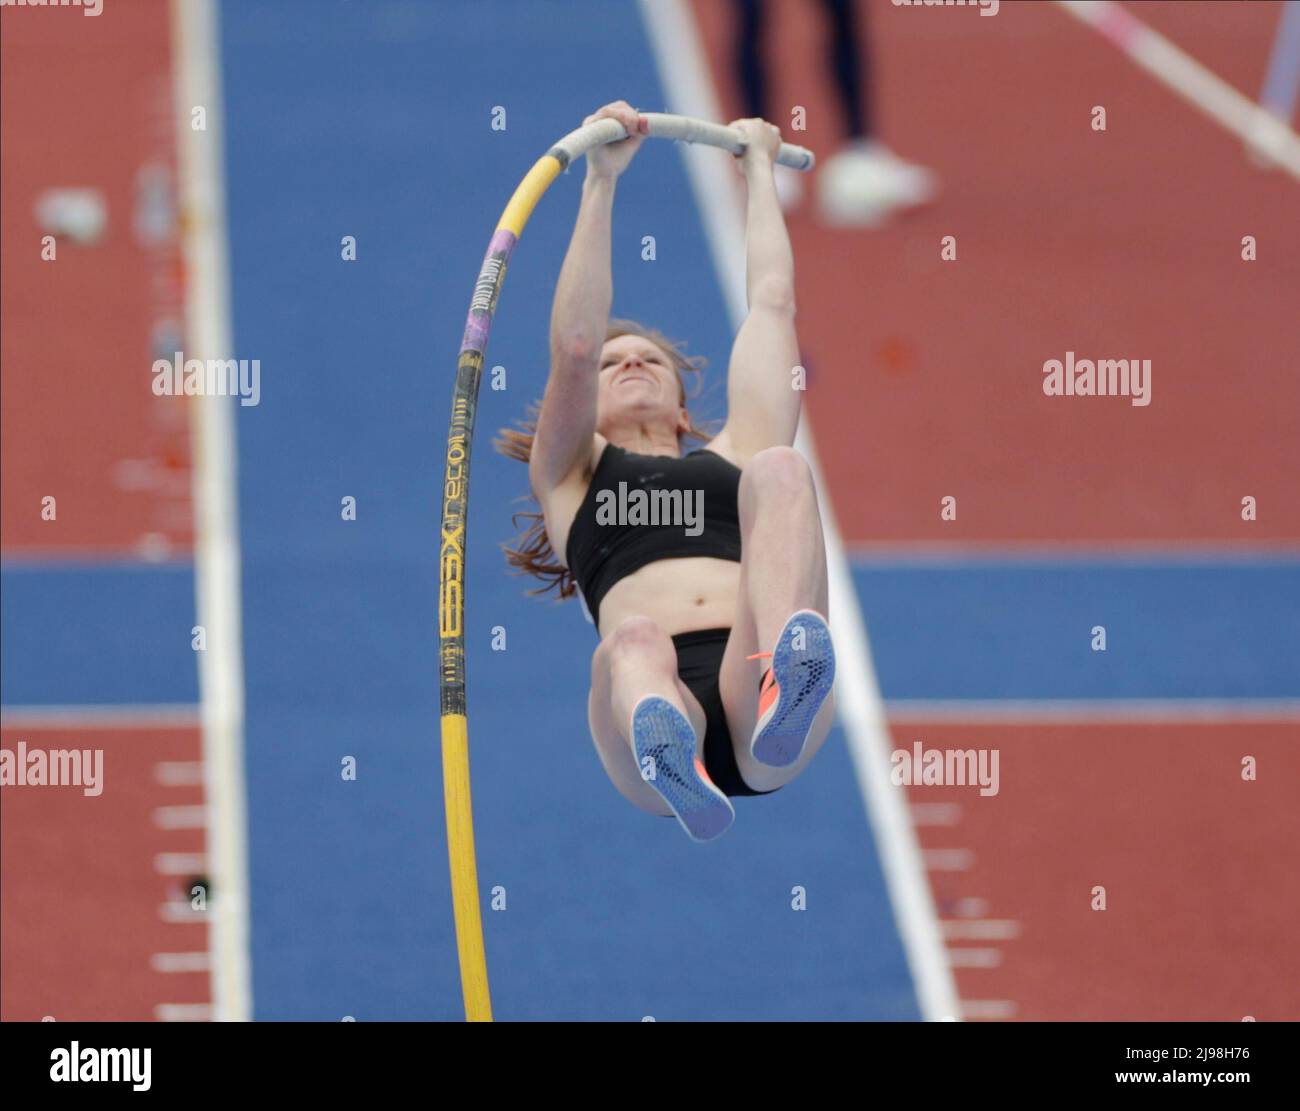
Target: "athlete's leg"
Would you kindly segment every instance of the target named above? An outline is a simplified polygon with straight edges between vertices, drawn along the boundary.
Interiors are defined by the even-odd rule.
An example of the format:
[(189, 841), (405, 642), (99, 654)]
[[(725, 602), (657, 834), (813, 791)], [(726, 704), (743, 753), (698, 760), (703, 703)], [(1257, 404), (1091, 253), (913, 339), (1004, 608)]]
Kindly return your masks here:
[(663, 798), (643, 777), (633, 750), (630, 729), (632, 711), (638, 701), (648, 695), (660, 695), (687, 716), (697, 736), (697, 753), (702, 752), (706, 718), (698, 701), (677, 676), (676, 652), (670, 637), (650, 618), (634, 617), (621, 622), (606, 636), (593, 654), (588, 713), (590, 729), (600, 760), (615, 787), (635, 805), (653, 814), (666, 815), (673, 813)]
[(769, 790), (784, 785), (798, 775), (820, 748), (833, 722), (833, 696), (827, 696), (812, 726), (802, 754), (794, 764), (778, 769), (755, 760), (748, 750), (758, 717), (759, 679), (771, 660), (746, 660), (750, 654), (773, 651), (788, 620), (797, 610), (810, 609), (828, 617), (828, 589), (824, 540), (811, 471), (805, 459), (790, 447), (773, 447), (755, 454), (743, 470), (738, 498), (742, 541), (741, 575), (736, 618), (721, 667), (720, 687), (741, 775), (755, 790)]

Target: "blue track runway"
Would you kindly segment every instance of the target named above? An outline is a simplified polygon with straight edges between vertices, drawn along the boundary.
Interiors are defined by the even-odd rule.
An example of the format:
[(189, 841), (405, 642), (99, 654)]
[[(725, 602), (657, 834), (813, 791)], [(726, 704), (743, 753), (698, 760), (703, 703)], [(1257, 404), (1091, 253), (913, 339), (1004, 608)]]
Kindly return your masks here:
[[(879, 678), (885, 699), (906, 701), (1132, 699), (1294, 699), (1296, 692), (1296, 661), (1300, 656), (1300, 565), (1294, 558), (1172, 559), (1069, 559), (863, 560), (855, 566), (855, 583), (872, 632)], [(1092, 651), (1095, 627), (1106, 629), (1106, 650)]]
[[(257, 1019), (452, 1019), (462, 1015), (441, 814), (435, 645), (437, 485), (456, 353), (473, 278), (504, 201), (533, 160), (601, 103), (621, 97), (650, 110), (665, 104), (636, 6), (596, 3), (232, 4), (223, 6), (222, 49), (235, 348), (263, 365), (263, 403), (238, 413), (240, 537), (242, 541), (254, 1006)], [(523, 581), (508, 577), (498, 544), (514, 535), (509, 516), (527, 485), (524, 467), (491, 454), (491, 433), (522, 413), (544, 384), (551, 295), (575, 214), (582, 167), (551, 187), (511, 264), (487, 361), (507, 368), (507, 390), (481, 394), (468, 549), (469, 729), (487, 949), (496, 1016), (503, 1019), (785, 1019), (918, 1018), (918, 1007), (848, 755), (838, 732), (802, 779), (768, 800), (739, 800), (737, 826), (716, 846), (692, 845), (676, 825), (634, 811), (605, 779), (586, 729), (585, 693), (595, 634), (577, 607), (525, 599)], [(703, 416), (716, 416), (731, 333), (678, 151), (649, 143), (621, 184), (614, 217), (614, 313), (657, 325), (713, 362)], [(642, 236), (656, 236), (657, 261), (641, 261)], [(341, 261), (341, 238), (356, 236), (357, 261)], [(493, 626), (506, 629), (507, 651), (490, 650)], [(356, 757), (357, 781), (342, 781), (341, 761)], [(506, 108), (507, 130), (491, 130), (493, 107)], [(342, 520), (342, 498), (356, 498), (356, 521)], [(495, 66), (483, 49), (490, 41), (511, 64)], [(807, 910), (791, 909), (798, 888), (806, 892)]]

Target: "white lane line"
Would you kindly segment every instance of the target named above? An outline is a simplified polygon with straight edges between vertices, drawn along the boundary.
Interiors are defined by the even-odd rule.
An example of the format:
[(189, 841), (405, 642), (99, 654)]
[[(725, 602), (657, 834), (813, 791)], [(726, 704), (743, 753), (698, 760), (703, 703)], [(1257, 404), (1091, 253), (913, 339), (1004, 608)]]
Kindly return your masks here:
[(201, 786), (204, 781), (204, 767), (201, 761), (171, 761), (154, 764), (154, 782), (164, 786)]
[[(890, 784), (890, 741), (864, 624), (805, 412), (796, 446), (808, 461), (816, 479), (827, 548), (831, 613), (837, 654), (850, 681), (836, 682), (836, 701), (914, 982), (922, 1018), (935, 1021), (961, 1013), (955, 983), (946, 961), (933, 899), (903, 796)], [(732, 157), (710, 148), (680, 143), (679, 148), (697, 202), (734, 334), (747, 314), (745, 233)], [(640, 8), (670, 112), (716, 121), (722, 120), (695, 24), (683, 0), (640, 0)]]
[(172, 953), (156, 953), (151, 955), (150, 964), (153, 971), (161, 973), (182, 973), (211, 972), (211, 955), (205, 951), (198, 952)]
[(1088, 541), (996, 539), (992, 540), (855, 542), (846, 549), (851, 562), (871, 570), (875, 564), (905, 566), (903, 567), (1037, 563), (1102, 565), (1104, 569), (1129, 566), (1146, 567), (1153, 565), (1201, 565), (1216, 567), (1225, 564), (1289, 563), (1300, 560), (1300, 547), (1292, 540), (1252, 541), (1249, 549), (1220, 542), (1190, 540), (1172, 549), (1168, 541), (1116, 540), (1100, 544)]
[(151, 570), (183, 570), (192, 567), (190, 558), (145, 558), (137, 552), (103, 552), (93, 547), (50, 548), (37, 546), (27, 546), (20, 548), (6, 549), (0, 561), (0, 568), (6, 572), (35, 573), (58, 569), (78, 569), (78, 565), (92, 565), (94, 570), (118, 570), (147, 568)]
[(926, 870), (950, 872), (959, 871), (968, 871), (974, 866), (975, 856), (973, 850), (962, 848), (946, 848), (942, 849), (921, 849), (921, 859)]
[(1005, 919), (963, 919), (941, 919), (940, 926), (945, 941), (965, 940), (974, 941), (995, 941), (1012, 940), (1020, 936), (1021, 926), (1020, 921)]
[(208, 863), (206, 855), (199, 853), (171, 853), (165, 852), (156, 854), (154, 858), (154, 869), (158, 874), (195, 876), (206, 874)]
[[(204, 753), (210, 776), (207, 793), (214, 820), (207, 839), (213, 885), (221, 898), (210, 919), (209, 944), (213, 952), (212, 987), (214, 1018), (229, 1021), (248, 1021), (252, 1011), (248, 924), (248, 875), (245, 785), (243, 754), (244, 702), (234, 414), (234, 397), (195, 397), (191, 401), (194, 466), (196, 605), (198, 621), (207, 631), (207, 651), (198, 653)], [(231, 336), (223, 157), (225, 107), (220, 87), (219, 28), (214, 0), (173, 0), (170, 6), (187, 286), (186, 357), (203, 359), (235, 357)], [(191, 108), (206, 106), (207, 131), (196, 131), (190, 126)]]
[(888, 720), (895, 725), (946, 723), (985, 725), (1026, 723), (1043, 724), (1088, 724), (1100, 722), (1141, 723), (1300, 722), (1300, 699), (1132, 699), (1046, 700), (890, 700), (884, 705)]
[(1012, 1000), (972, 1000), (962, 999), (961, 1006), (964, 1017), (968, 1019), (1011, 1019), (1018, 1013), (1018, 1005)]
[(200, 707), (189, 704), (60, 705), (32, 705), (13, 704), (0, 707), (0, 727), (8, 729), (129, 729), (194, 728), (200, 724)]
[(168, 924), (194, 924), (209, 921), (209, 916), (206, 912), (195, 910), (189, 902), (183, 901), (171, 901), (166, 903), (159, 904), (158, 909), (159, 915), (162, 921)]
[(908, 807), (915, 827), (929, 826), (952, 827), (960, 821), (962, 810), (961, 805), (956, 803), (913, 803)]
[(155, 1019), (164, 1022), (201, 1022), (212, 1021), (217, 1017), (214, 1011), (214, 1007), (208, 1004), (188, 1004), (160, 1003), (155, 1006), (154, 1011)]
[(947, 952), (948, 960), (953, 968), (978, 968), (983, 969), (996, 968), (1002, 964), (1002, 955), (1000, 950), (992, 948), (960, 948), (948, 947)]
[(158, 806), (152, 811), (153, 822), (157, 828), (170, 830), (193, 829), (206, 829), (209, 823), (209, 808), (205, 805)]
[(952, 916), (960, 918), (983, 918), (988, 914), (989, 904), (987, 900), (977, 897), (964, 897), (954, 901), (949, 909)]

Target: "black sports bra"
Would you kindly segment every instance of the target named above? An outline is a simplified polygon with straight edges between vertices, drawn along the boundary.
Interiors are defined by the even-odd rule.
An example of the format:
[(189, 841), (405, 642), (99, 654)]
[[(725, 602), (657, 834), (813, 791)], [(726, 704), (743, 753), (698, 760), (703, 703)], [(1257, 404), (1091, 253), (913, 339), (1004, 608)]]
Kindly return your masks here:
[(609, 442), (602, 453), (586, 495), (572, 522), (566, 546), (566, 564), (580, 589), (594, 623), (599, 624), (599, 606), (606, 593), (622, 578), (658, 560), (704, 556), (739, 561), (742, 553), (737, 500), (741, 468), (708, 449), (695, 449), (682, 458), (631, 453)]

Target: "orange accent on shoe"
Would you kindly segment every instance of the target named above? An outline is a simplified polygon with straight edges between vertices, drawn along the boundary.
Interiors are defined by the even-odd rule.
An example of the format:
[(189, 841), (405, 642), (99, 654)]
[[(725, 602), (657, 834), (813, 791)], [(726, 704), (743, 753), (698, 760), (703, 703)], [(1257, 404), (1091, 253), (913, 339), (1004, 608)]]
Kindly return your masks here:
[(779, 696), (779, 687), (775, 680), (773, 671), (768, 668), (761, 682), (758, 714), (760, 718), (765, 714), (776, 701)]
[[(760, 701), (758, 711), (760, 719), (778, 697), (779, 691), (770, 667), (764, 674), (760, 682)], [(758, 652), (745, 658), (749, 660), (773, 657), (773, 652)]]
[(704, 782), (711, 784), (713, 783), (702, 760), (697, 755), (694, 759), (694, 765), (697, 773)]

